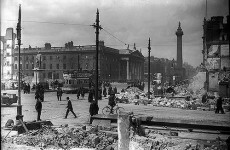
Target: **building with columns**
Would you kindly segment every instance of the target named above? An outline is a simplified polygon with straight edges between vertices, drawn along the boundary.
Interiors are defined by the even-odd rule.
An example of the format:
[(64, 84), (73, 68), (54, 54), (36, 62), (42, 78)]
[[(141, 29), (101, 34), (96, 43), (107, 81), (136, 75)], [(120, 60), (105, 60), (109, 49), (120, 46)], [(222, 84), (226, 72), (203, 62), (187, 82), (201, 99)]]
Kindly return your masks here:
[[(52, 47), (50, 43), (46, 43), (44, 48), (22, 48), (21, 51), (22, 71), (23, 77), (35, 77), (35, 69), (36, 57), (39, 53), (41, 56), (41, 62), (39, 70), (41, 78), (40, 82), (41, 81), (45, 82), (51, 80), (56, 80), (63, 81), (63, 72), (70, 71), (74, 71), (87, 70), (91, 71), (95, 70), (95, 55), (96, 45), (74, 46), (72, 41), (65, 44), (65, 47)], [(100, 80), (107, 81), (122, 81), (143, 80), (144, 76), (144, 57), (140, 52), (136, 50), (124, 49), (121, 50), (112, 48), (105, 46), (103, 41), (99, 41), (99, 63), (98, 61), (99, 76)], [(13, 59), (13, 70), (16, 72), (18, 68), (18, 50), (16, 47)], [(18, 77), (14, 74), (15, 79)]]

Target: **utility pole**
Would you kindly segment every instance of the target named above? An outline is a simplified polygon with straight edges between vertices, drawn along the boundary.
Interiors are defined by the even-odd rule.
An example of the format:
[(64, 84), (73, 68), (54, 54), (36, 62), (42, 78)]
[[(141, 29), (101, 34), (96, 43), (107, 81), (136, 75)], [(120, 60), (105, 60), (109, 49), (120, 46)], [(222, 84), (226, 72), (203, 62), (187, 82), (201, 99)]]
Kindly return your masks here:
[(21, 38), (21, 3), (19, 6), (19, 13), (17, 27), (16, 29), (17, 31), (18, 49), (18, 98), (17, 113), (16, 120), (22, 119), (23, 117), (22, 112), (21, 97), (21, 71), (20, 60), (21, 62), (20, 58), (20, 54)]
[(95, 101), (97, 105), (98, 103), (98, 75), (99, 77), (98, 72), (98, 59), (99, 43), (99, 29), (103, 29), (102, 28), (99, 24), (100, 20), (99, 22), (99, 12), (97, 8), (96, 19), (96, 25), (94, 22), (94, 25), (92, 25), (95, 29), (96, 27), (96, 33), (95, 31), (96, 35), (96, 62), (95, 66), (96, 64), (95, 71), (96, 69), (95, 75), (96, 73), (95, 78)]
[(148, 51), (149, 55), (148, 56), (148, 99), (150, 99), (150, 54), (151, 50), (150, 43), (150, 39), (149, 37)]

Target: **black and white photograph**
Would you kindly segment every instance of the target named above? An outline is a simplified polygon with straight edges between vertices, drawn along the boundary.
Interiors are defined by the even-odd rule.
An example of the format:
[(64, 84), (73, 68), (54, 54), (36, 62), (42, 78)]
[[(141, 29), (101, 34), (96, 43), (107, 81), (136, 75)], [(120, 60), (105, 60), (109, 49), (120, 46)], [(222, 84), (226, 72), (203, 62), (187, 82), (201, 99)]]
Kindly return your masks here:
[(1, 149), (6, 150), (230, 150), (230, 61), (229, 38), (229, 0), (70, 0), (0, 0), (0, 7), (1, 89)]

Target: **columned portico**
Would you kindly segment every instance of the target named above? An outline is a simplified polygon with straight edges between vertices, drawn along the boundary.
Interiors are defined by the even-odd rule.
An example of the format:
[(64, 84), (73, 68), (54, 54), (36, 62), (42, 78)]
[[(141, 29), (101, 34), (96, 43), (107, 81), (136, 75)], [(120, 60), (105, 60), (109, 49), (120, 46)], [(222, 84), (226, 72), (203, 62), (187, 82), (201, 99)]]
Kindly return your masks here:
[(127, 80), (131, 79), (128, 77), (130, 76), (129, 71), (129, 60), (126, 60), (127, 64)]

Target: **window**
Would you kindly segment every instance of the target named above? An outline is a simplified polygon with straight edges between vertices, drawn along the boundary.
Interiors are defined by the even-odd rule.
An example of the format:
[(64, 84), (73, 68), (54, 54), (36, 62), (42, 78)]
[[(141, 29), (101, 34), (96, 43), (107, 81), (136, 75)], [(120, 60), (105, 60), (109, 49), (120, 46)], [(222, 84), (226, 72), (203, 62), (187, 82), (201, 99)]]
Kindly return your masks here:
[(52, 64), (50, 64), (50, 69), (52, 69)]
[(56, 64), (56, 68), (59, 69), (59, 64)]
[(66, 59), (66, 55), (64, 55), (63, 58), (64, 61)]
[(32, 69), (34, 69), (34, 64), (32, 62)]
[(7, 44), (7, 48), (10, 48), (10, 44)]
[(7, 61), (7, 66), (9, 66), (9, 61)]
[(51, 55), (50, 58), (51, 61), (53, 59)]
[(17, 57), (14, 57), (14, 60), (17, 61)]
[(7, 56), (10, 56), (9, 52), (8, 54), (7, 52)]
[(10, 75), (10, 73), (11, 72), (7, 71), (7, 75)]
[(46, 56), (43, 56), (43, 60), (46, 60)]
[(44, 72), (43, 74), (43, 78), (46, 78), (46, 74)]
[(46, 69), (46, 64), (44, 62), (43, 67), (43, 69)]
[(14, 68), (17, 69), (17, 64), (16, 65), (15, 63)]
[(28, 62), (26, 65), (26, 69), (28, 69), (28, 65), (29, 67)]
[(26, 56), (26, 61), (28, 61), (28, 56)]
[(22, 70), (22, 64), (20, 64), (20, 70)]
[(52, 72), (49, 72), (48, 74), (48, 78), (51, 79), (52, 79)]
[(33, 71), (31, 75), (34, 76), (34, 72)]
[(63, 69), (66, 69), (66, 64), (63, 64)]

